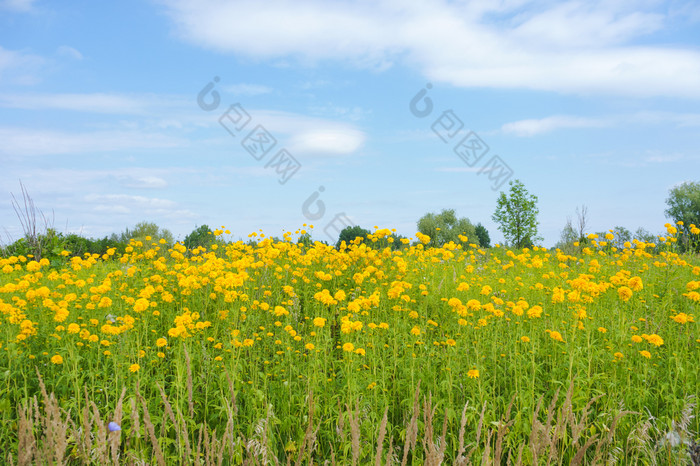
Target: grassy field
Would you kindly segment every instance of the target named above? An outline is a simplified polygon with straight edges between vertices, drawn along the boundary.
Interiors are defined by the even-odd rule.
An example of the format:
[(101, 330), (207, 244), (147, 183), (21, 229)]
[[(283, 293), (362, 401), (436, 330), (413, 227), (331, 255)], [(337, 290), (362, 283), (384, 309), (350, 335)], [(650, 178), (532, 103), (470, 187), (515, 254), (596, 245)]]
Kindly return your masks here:
[(500, 247), (483, 250), (466, 241), (437, 248), (424, 248), (425, 237), (396, 251), (389, 247), (389, 230), (377, 230), (369, 240), (335, 249), (317, 242), (311, 247), (257, 236), (256, 243), (230, 242), (190, 251), (178, 244), (170, 248), (155, 240), (133, 242), (124, 255), (69, 257), (59, 267), (23, 257), (0, 258), (0, 449), (4, 463), (187, 464), (489, 464), (597, 464), (617, 460), (619, 464), (688, 464), (699, 430), (697, 397), (700, 393), (700, 333), (697, 322), (700, 303), (700, 257), (675, 254), (673, 229), (659, 246), (636, 242), (616, 250), (602, 237), (578, 248), (574, 255), (538, 248), (515, 251)]

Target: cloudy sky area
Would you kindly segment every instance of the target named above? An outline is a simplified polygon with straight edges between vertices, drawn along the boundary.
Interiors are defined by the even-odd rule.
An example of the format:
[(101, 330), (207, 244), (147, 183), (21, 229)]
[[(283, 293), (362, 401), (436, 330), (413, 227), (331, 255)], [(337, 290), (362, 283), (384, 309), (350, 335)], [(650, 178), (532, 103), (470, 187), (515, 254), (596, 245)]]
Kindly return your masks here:
[(101, 237), (147, 219), (169, 229), (182, 240), (196, 225), (227, 226), (237, 239), (259, 229), (274, 236), (312, 222), (316, 239), (333, 240), (344, 223), (393, 228), (411, 237), (422, 214), (448, 208), (486, 226), (495, 242), (503, 238), (491, 219), (499, 192), (517, 177), (539, 200), (542, 244), (552, 246), (578, 205), (587, 205), (592, 232), (619, 226), (662, 232), (668, 189), (700, 172), (700, 5), (694, 0), (549, 1), (545, 0), (407, 1), (267, 1), (264, 9), (255, 1), (179, 0), (101, 2), (85, 1), (0, 0), (0, 235), (4, 241), (22, 236), (9, 193), (20, 194), (20, 179), (59, 231)]

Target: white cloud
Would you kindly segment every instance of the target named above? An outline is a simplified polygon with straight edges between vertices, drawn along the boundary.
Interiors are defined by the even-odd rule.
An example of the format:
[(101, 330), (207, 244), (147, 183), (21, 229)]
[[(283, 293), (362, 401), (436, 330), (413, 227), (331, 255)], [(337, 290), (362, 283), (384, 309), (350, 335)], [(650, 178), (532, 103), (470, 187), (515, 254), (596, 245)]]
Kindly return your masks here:
[(349, 65), (383, 69), (399, 61), (417, 67), (430, 79), (464, 87), (520, 88), (583, 94), (595, 93), (640, 96), (667, 96), (700, 98), (700, 51), (676, 46), (643, 46), (634, 44), (638, 39), (669, 27), (667, 17), (652, 3), (591, 1), (542, 2), (535, 0), (492, 2), (438, 2), (423, 0), (410, 2), (357, 0), (343, 2), (270, 0), (263, 9), (258, 2), (246, 0), (233, 3), (220, 0), (162, 0), (179, 33), (185, 40), (210, 49), (269, 60), (296, 59), (304, 63), (333, 60)]
[(274, 90), (272, 88), (262, 85), (250, 84), (240, 83), (242, 84), (237, 84), (225, 86), (222, 87), (225, 91), (235, 95), (252, 96), (262, 95), (270, 93)]
[(130, 188), (155, 189), (168, 187), (167, 182), (162, 178), (155, 176), (141, 176), (123, 175), (118, 177), (120, 183), (124, 186)]
[(678, 127), (695, 127), (700, 126), (700, 114), (657, 111), (644, 111), (631, 114), (623, 114), (600, 117), (585, 117), (569, 115), (556, 115), (538, 119), (526, 119), (503, 124), (500, 130), (504, 133), (522, 137), (529, 137), (550, 132), (561, 129), (590, 128), (605, 128), (617, 126), (634, 124), (643, 125), (674, 125)]
[(0, 83), (11, 83), (23, 85), (29, 85), (37, 83), (39, 79), (37, 75), (39, 69), (46, 64), (46, 60), (38, 56), (19, 51), (6, 50), (0, 45)]
[(18, 12), (27, 12), (32, 11), (35, 0), (5, 0), (0, 3), (0, 8)]
[(358, 150), (365, 142), (366, 134), (354, 125), (321, 118), (316, 118), (298, 114), (275, 111), (259, 111), (249, 110), (254, 123), (260, 124), (275, 137), (289, 136), (289, 144), (287, 148), (294, 155), (299, 153), (320, 154), (349, 154)]
[(12, 127), (0, 127), (0, 140), (4, 141), (0, 147), (0, 155), (12, 157), (91, 153), (140, 149), (165, 148), (171, 148), (185, 145), (186, 141), (173, 137), (161, 134), (136, 131), (98, 131), (86, 133), (74, 133), (46, 130), (36, 130)]
[(437, 168), (433, 171), (441, 172), (454, 173), (477, 173), (485, 169), (482, 167), (470, 167), (464, 166), (466, 167), (445, 167)]
[(26, 93), (20, 94), (0, 94), (0, 107), (22, 109), (38, 110), (51, 109), (66, 110), (99, 113), (120, 114), (137, 114), (145, 112), (146, 108), (154, 106), (155, 102), (145, 97), (135, 97), (122, 95), (101, 93), (83, 94), (74, 93), (56, 94)]
[(138, 207), (162, 209), (175, 207), (177, 205), (175, 202), (168, 200), (156, 198), (150, 198), (142, 196), (138, 196), (123, 194), (93, 194), (85, 195), (85, 201), (90, 202), (104, 202), (113, 203), (122, 202), (131, 204)]
[(348, 128), (346, 129), (339, 129), (313, 130), (301, 133), (292, 137), (291, 142), (290, 150), (294, 152), (305, 153), (334, 154), (349, 154), (355, 152), (363, 144), (365, 137), (363, 133), (353, 129)]
[(58, 47), (57, 51), (57, 55), (69, 58), (75, 60), (82, 60), (83, 56), (78, 50), (69, 46), (63, 45)]
[(505, 133), (523, 137), (529, 137), (549, 132), (560, 129), (575, 128), (581, 128), (604, 127), (612, 125), (612, 120), (601, 118), (590, 118), (562, 115), (557, 115), (539, 119), (527, 119), (509, 123), (503, 125), (501, 130)]

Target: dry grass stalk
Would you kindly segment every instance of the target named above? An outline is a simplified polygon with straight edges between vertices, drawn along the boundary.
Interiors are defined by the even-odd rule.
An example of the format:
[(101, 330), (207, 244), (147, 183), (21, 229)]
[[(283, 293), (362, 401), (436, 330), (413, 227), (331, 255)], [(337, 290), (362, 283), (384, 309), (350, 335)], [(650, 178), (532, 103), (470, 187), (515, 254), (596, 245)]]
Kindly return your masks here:
[(415, 389), (412, 412), (413, 410), (412, 416), (407, 426), (406, 433), (406, 442), (404, 446), (403, 456), (401, 466), (405, 466), (407, 463), (409, 451), (416, 446), (417, 439), (418, 427), (417, 422), (420, 409), (419, 401), (420, 379)]
[(385, 438), (386, 430), (388, 419), (388, 407), (387, 407), (382, 418), (379, 429), (377, 444), (377, 448), (375, 458), (375, 466), (381, 466), (381, 460), (383, 449), (383, 443)]
[(354, 413), (350, 406), (351, 405), (346, 405), (350, 426), (351, 435), (352, 457), (352, 464), (356, 465), (360, 455), (360, 441), (359, 412), (359, 401), (356, 407), (357, 413)]
[(143, 419), (145, 427), (149, 435), (151, 442), (157, 461), (160, 466), (165, 466), (166, 464), (162, 451), (159, 445), (158, 440), (155, 434), (154, 426), (151, 421), (150, 414), (148, 410), (147, 405), (145, 400), (138, 391), (138, 387), (136, 395), (140, 399), (143, 410)]
[(193, 388), (191, 366), (191, 362), (189, 354), (185, 345), (183, 345), (184, 352), (186, 364), (187, 376), (187, 387), (188, 401), (189, 413), (190, 419), (194, 417), (193, 392)]

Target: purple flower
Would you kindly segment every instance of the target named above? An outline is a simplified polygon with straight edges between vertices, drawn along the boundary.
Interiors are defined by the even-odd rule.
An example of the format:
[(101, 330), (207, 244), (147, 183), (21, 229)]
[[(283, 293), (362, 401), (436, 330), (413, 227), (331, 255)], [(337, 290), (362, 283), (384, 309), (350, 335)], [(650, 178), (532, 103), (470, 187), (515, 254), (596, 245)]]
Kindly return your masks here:
[(121, 431), (121, 429), (120, 425), (115, 422), (109, 422), (108, 427), (109, 431), (112, 432)]

